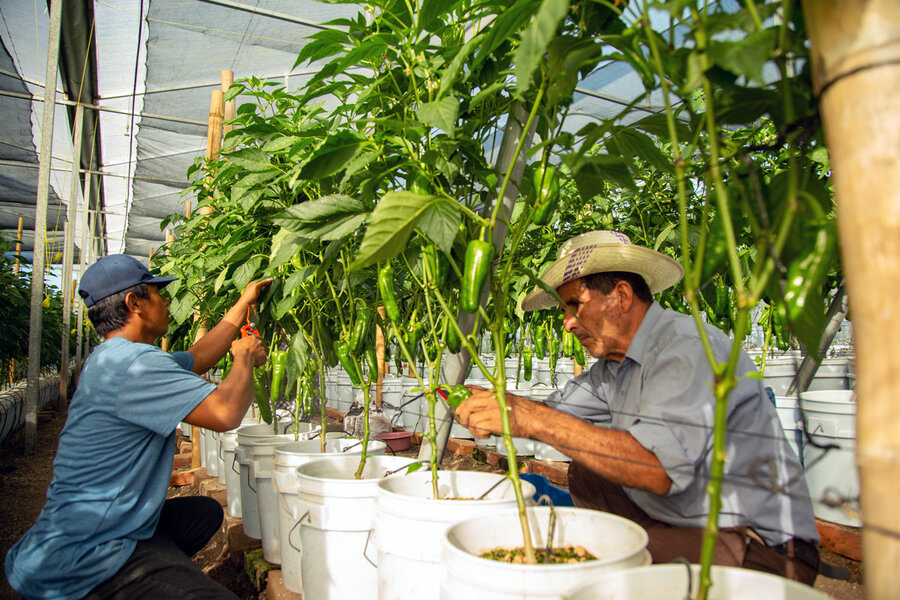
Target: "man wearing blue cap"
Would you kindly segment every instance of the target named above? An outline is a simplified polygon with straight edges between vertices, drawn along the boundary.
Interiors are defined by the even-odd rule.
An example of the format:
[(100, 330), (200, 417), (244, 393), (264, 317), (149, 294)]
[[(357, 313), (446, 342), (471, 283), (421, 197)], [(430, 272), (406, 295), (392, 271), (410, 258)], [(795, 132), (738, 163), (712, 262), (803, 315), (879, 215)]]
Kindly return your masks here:
[[(175, 427), (181, 421), (220, 432), (238, 427), (253, 398), (253, 368), (265, 364), (265, 349), (259, 337), (236, 339), (244, 315), (271, 279), (249, 284), (219, 324), (185, 352), (167, 353), (153, 345), (168, 329), (168, 302), (158, 291), (176, 278), (155, 276), (137, 260), (124, 254), (103, 257), (83, 273), (79, 289), (94, 327), (104, 339), (86, 360), (60, 438), (46, 504), (35, 524), (6, 556), (5, 573), (11, 585), (26, 598), (236, 598), (232, 593), (203, 574), (190, 559), (220, 528), (224, 513), (217, 502), (207, 497), (184, 497), (166, 500), (175, 446)], [(199, 378), (224, 356), (230, 346), (235, 361), (228, 377), (217, 386)]]

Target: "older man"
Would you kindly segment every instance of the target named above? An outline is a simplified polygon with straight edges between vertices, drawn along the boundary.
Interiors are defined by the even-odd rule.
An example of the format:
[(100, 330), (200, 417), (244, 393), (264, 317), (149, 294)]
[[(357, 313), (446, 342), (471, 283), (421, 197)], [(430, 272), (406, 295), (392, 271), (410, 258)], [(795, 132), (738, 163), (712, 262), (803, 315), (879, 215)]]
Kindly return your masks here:
[[(571, 457), (569, 485), (575, 506), (610, 511), (640, 523), (649, 532), (649, 549), (655, 562), (668, 562), (679, 557), (698, 562), (709, 505), (706, 488), (710, 475), (714, 413), (713, 376), (692, 317), (662, 308), (651, 296), (677, 283), (684, 274), (679, 263), (660, 253), (631, 244), (628, 237), (617, 232), (595, 231), (567, 240), (555, 261), (542, 275), (542, 281), (559, 293), (565, 326), (598, 361), (542, 403), (508, 394), (512, 434), (547, 442)], [(812, 584), (818, 571), (817, 533), (811, 503), (799, 460), (790, 448), (773, 407), (767, 397), (750, 358), (742, 352), (736, 373), (741, 379), (729, 398), (720, 534), (714, 558), (715, 563), (763, 570)], [(501, 432), (499, 409), (491, 391), (478, 390), (457, 409), (457, 419), (478, 437)], [(717, 360), (726, 361), (733, 343), (721, 330), (706, 327)], [(558, 302), (538, 287), (524, 299), (523, 308), (528, 311), (553, 307)]]

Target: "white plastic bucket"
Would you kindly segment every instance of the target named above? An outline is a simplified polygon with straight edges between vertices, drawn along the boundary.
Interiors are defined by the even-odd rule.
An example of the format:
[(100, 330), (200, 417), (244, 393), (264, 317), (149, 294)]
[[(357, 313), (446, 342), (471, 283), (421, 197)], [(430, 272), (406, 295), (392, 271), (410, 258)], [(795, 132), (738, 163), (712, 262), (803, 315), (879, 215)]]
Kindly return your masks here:
[[(278, 525), (282, 572), (284, 584), (291, 592), (302, 593), (302, 582), (301, 565), (302, 549), (299, 531), (300, 506), (299, 499), (299, 487), (296, 468), (313, 460), (350, 455), (360, 455), (362, 447), (356, 438), (343, 438), (326, 439), (326, 454), (321, 454), (321, 445), (319, 439), (295, 442), (274, 446), (274, 471), (273, 478), (278, 496)], [(375, 440), (368, 443), (368, 452), (369, 456), (383, 454), (386, 446), (384, 442)]]
[[(568, 600), (680, 600), (696, 597), (700, 568), (697, 564), (690, 567), (690, 579), (687, 566), (678, 564), (660, 564), (636, 569), (631, 569), (603, 574), (568, 596)], [(712, 586), (707, 600), (756, 600), (762, 598), (769, 600), (825, 600), (830, 597), (810, 586), (768, 573), (734, 567), (713, 566), (711, 573)]]
[(763, 385), (771, 388), (776, 396), (782, 396), (786, 395), (789, 387), (797, 373), (797, 365), (796, 360), (792, 357), (771, 359), (766, 363), (763, 374)]
[(802, 462), (803, 456), (802, 450), (803, 444), (803, 421), (797, 398), (792, 396), (776, 396), (776, 410), (787, 440), (797, 456)]
[[(810, 439), (820, 445), (832, 444), (839, 447), (826, 450), (818, 448), (811, 443), (804, 443), (803, 452), (806, 478), (813, 504), (815, 515), (824, 520), (855, 527), (861, 526), (861, 521), (856, 513), (860, 491), (858, 474), (855, 462), (856, 438), (855, 420), (856, 406), (855, 392), (848, 390), (822, 390), (800, 393), (800, 404)], [(833, 501), (848, 501), (850, 510), (840, 506), (832, 506)]]
[(257, 494), (260, 534), (264, 559), (271, 564), (281, 564), (281, 558), (278, 523), (278, 501), (273, 480), (274, 470), (274, 447), (283, 441), (277, 438), (273, 440), (254, 443), (250, 450), (250, 478), (254, 481)]
[(352, 405), (355, 397), (355, 389), (350, 379), (349, 375), (345, 372), (341, 371), (338, 376), (337, 381), (337, 391), (335, 408), (341, 412), (347, 412)]
[[(276, 444), (294, 440), (294, 433), (284, 433), (292, 427), (293, 421), (284, 420), (278, 423), (278, 431), (283, 432), (277, 436), (273, 432), (273, 426), (269, 424), (248, 425), (240, 427), (237, 431), (237, 442), (236, 455), (240, 473), (241, 511), (244, 533), (253, 539), (260, 539), (261, 535), (258, 503), (256, 485), (250, 476), (250, 449), (253, 444), (274, 439)], [(306, 439), (319, 430), (320, 426), (307, 423), (300, 423), (301, 428), (299, 435), (301, 439)]]
[[(411, 597), (420, 600), (438, 599), (444, 570), (441, 560), (443, 533), (452, 523), (516, 506), (513, 485), (504, 475), (467, 471), (439, 471), (438, 487), (442, 500), (433, 500), (431, 471), (420, 471), (401, 477), (388, 477), (377, 484), (374, 526), (378, 549), (378, 600), (404, 600)], [(535, 494), (533, 485), (523, 481), (523, 493), (528, 500)], [(487, 496), (482, 500), (473, 500), (486, 492)]]
[[(443, 557), (446, 573), (441, 590), (443, 600), (508, 600), (519, 599), (564, 600), (568, 594), (596, 578), (600, 573), (648, 565), (651, 557), (646, 549), (648, 538), (646, 531), (634, 522), (605, 512), (557, 506), (552, 546), (581, 545), (598, 559), (579, 563), (542, 565), (512, 564), (480, 558), (479, 554), (498, 547), (513, 548), (522, 546), (522, 532), (517, 509), (463, 521), (450, 527), (444, 536)], [(526, 510), (532, 538), (536, 546), (546, 546), (550, 507), (533, 507)]]
[(814, 377), (808, 386), (807, 391), (837, 390), (849, 390), (851, 387), (850, 383), (849, 360), (845, 357), (839, 358), (827, 358), (823, 360)]
[(399, 419), (401, 427), (407, 431), (414, 432), (419, 432), (424, 431), (426, 425), (425, 408), (426, 401), (422, 392), (418, 391), (408, 390), (403, 395), (401, 401), (400, 410), (401, 414)]
[(416, 462), (409, 458), (388, 456), (373, 456), (368, 458), (360, 480), (354, 478), (359, 462), (358, 456), (342, 456), (311, 461), (297, 468), (301, 517), (300, 537), (303, 556), (301, 567), (304, 600), (363, 600), (377, 598), (377, 571), (372, 559), (376, 553), (375, 541), (371, 539), (375, 502), (374, 498), (378, 482), (390, 471), (400, 470), (394, 477), (403, 477), (403, 466)]
[(237, 444), (237, 431), (229, 431), (221, 433), (220, 442), (224, 465), (223, 469), (225, 478), (227, 505), (228, 514), (233, 517), (241, 517), (241, 494), (240, 471), (236, 456)]
[(399, 425), (399, 417), (400, 411), (399, 409), (403, 395), (403, 383), (400, 377), (394, 376), (385, 376), (382, 380), (382, 409), (386, 417), (391, 421), (392, 425)]
[(219, 433), (211, 430), (204, 429), (205, 438), (205, 467), (208, 475), (212, 477), (218, 477), (219, 471)]
[(200, 449), (199, 455), (200, 459), (200, 463), (202, 467), (206, 467), (206, 463), (207, 459), (206, 454), (206, 429), (198, 427), (197, 432), (196, 439), (191, 441), (194, 443), (199, 443)]

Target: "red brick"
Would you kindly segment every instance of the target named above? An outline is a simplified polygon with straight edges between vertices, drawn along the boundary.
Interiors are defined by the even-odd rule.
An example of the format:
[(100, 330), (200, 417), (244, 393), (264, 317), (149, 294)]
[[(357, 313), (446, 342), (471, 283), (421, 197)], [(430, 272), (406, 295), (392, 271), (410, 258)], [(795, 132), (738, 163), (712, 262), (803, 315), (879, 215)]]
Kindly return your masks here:
[(343, 421), (345, 413), (341, 412), (334, 408), (330, 407), (326, 407), (326, 416), (339, 421)]
[(209, 478), (204, 468), (201, 468), (195, 469), (188, 469), (173, 471), (170, 481), (170, 486), (176, 487), (188, 485), (198, 485), (200, 481)]
[(223, 526), (226, 534), (226, 549), (234, 565), (240, 568), (244, 566), (244, 555), (248, 551), (261, 548), (261, 541), (256, 539), (251, 538), (244, 533), (241, 518), (231, 516), (226, 513)]
[(302, 600), (303, 595), (289, 590), (284, 584), (281, 570), (273, 570), (268, 572), (268, 576), (266, 592), (266, 596), (267, 600)]
[(858, 529), (828, 522), (817, 520), (816, 524), (821, 539), (820, 546), (832, 552), (856, 561), (862, 561), (862, 553), (861, 536)]
[(548, 461), (542, 461), (534, 460), (531, 465), (533, 473), (539, 474), (544, 476), (553, 484), (564, 486), (568, 486), (567, 474), (568, 464), (564, 462)]
[(218, 478), (209, 478), (200, 482), (198, 487), (199, 495), (206, 496), (213, 498), (222, 506), (227, 506), (227, 493), (226, 486), (219, 481)]
[(458, 456), (466, 456), (472, 453), (475, 447), (475, 441), (464, 439), (450, 438), (447, 443), (446, 450)]
[(191, 463), (191, 453), (179, 453), (174, 456), (173, 465), (173, 469), (179, 469), (185, 467), (189, 467)]
[(185, 453), (190, 454), (192, 453), (192, 443), (189, 441), (182, 441), (178, 449), (181, 454)]

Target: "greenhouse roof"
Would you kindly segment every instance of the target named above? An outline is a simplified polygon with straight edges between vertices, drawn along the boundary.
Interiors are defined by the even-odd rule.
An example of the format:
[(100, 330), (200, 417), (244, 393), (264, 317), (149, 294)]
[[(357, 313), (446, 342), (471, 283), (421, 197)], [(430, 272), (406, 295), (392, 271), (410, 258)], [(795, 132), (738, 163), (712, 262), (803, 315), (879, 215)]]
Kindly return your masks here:
[[(70, 0), (63, 9), (47, 228), (47, 259), (60, 263), (68, 203), (77, 196), (79, 212), (74, 221), (76, 262), (86, 228), (82, 204), (84, 180), (73, 186), (72, 169), (76, 101), (99, 110), (85, 110), (81, 139), (80, 169), (82, 178), (91, 173), (90, 200), (95, 246), (92, 256), (122, 252), (144, 259), (165, 242), (166, 232), (159, 227), (164, 216), (185, 211), (188, 166), (205, 152), (211, 90), (221, 87), (221, 70), (231, 70), (236, 79), (252, 76), (276, 80), (294, 91), (318, 70), (315, 63), (292, 67), (307, 37), (335, 18), (356, 15), (359, 6), (300, 0), (153, 0)], [(0, 235), (14, 241), (19, 216), (23, 218), (23, 251), (33, 248), (33, 235), (49, 21), (49, 7), (31, 0), (5, 0), (0, 10)], [(590, 120), (615, 117), (645, 91), (639, 76), (620, 62), (603, 63), (580, 82), (565, 125), (575, 132)], [(631, 118), (660, 110), (660, 97), (642, 98)]]

